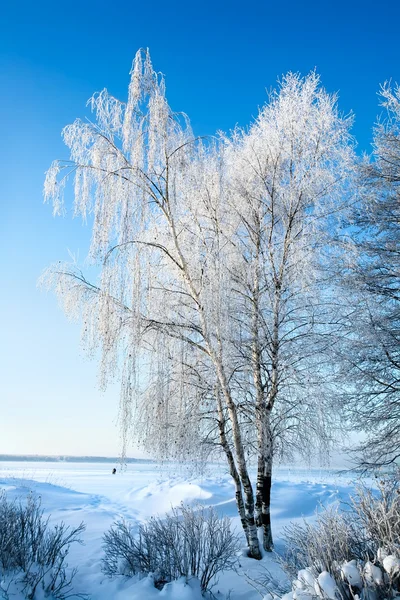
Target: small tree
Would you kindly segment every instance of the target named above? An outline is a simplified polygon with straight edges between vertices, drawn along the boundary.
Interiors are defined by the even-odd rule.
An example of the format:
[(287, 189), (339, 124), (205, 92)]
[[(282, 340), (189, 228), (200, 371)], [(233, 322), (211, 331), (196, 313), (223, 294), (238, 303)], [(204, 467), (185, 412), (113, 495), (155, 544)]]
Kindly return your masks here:
[(125, 437), (134, 398), (136, 422), (145, 442), (164, 455), (187, 456), (194, 452), (202, 462), (216, 446), (224, 451), (235, 486), (236, 502), (251, 556), (261, 558), (256, 527), (254, 494), (248, 471), (248, 457), (254, 454), (258, 458), (257, 505), (258, 523), (264, 526), (264, 548), (272, 549), (269, 507), (273, 456), (282, 451), (305, 448), (304, 439), (329, 440), (327, 411), (323, 406), (323, 394), (312, 395), (322, 373), (314, 358), (325, 350), (328, 328), (320, 286), (321, 248), (327, 245), (328, 222), (326, 216), (344, 192), (344, 182), (353, 161), (347, 121), (339, 117), (334, 99), (321, 90), (315, 73), (304, 79), (289, 74), (248, 132), (237, 130), (232, 136), (206, 141), (194, 138), (186, 116), (172, 112), (166, 101), (164, 79), (153, 71), (148, 53), (139, 52), (134, 60), (127, 104), (117, 101), (104, 90), (90, 101), (96, 115), (96, 123), (77, 121), (64, 130), (64, 140), (71, 150), (71, 162), (55, 161), (46, 176), (45, 197), (52, 200), (56, 214), (63, 210), (63, 186), (72, 173), (75, 179), (75, 211), (84, 217), (93, 212), (93, 232), (90, 256), (101, 268), (99, 284), (91, 284), (74, 265), (58, 265), (46, 274), (47, 282), (55, 288), (67, 312), (83, 318), (84, 336), (90, 350), (101, 349), (101, 370), (103, 382), (122, 362), (121, 397)]

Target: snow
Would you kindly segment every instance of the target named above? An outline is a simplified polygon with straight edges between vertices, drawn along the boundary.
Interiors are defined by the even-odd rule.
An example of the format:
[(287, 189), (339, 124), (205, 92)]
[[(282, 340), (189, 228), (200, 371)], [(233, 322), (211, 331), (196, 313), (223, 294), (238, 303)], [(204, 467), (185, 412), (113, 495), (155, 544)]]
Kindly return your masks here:
[(360, 589), (362, 588), (362, 579), (360, 571), (356, 560), (351, 560), (351, 561), (344, 563), (341, 568), (342, 573), (344, 577), (351, 585)]
[(299, 590), (295, 590), (295, 592), (293, 592), (293, 596), (294, 600), (313, 600), (314, 597), (315, 599), (315, 594), (310, 590), (311, 591)]
[(327, 598), (331, 600), (336, 600), (337, 596), (338, 589), (335, 581), (331, 575), (326, 571), (324, 571), (318, 575), (318, 578), (315, 586), (315, 590), (318, 596), (322, 598)]
[(302, 583), (304, 588), (307, 589), (307, 587), (313, 589), (314, 587), (315, 580), (313, 575), (310, 569), (308, 567), (307, 569), (303, 569), (299, 571), (298, 572), (298, 580)]
[(199, 581), (192, 580), (186, 583), (184, 578), (180, 579), (182, 580), (172, 582), (166, 585), (159, 594), (160, 598), (168, 598), (172, 600), (178, 599), (181, 600), (203, 600), (200, 589)]
[(294, 596), (293, 597), (293, 592), (289, 592), (285, 594), (281, 597), (281, 600), (293, 600)]
[(386, 549), (381, 547), (382, 548), (378, 548), (377, 555), (378, 560), (383, 563), (383, 559), (389, 555), (389, 553)]
[(383, 560), (383, 566), (385, 570), (388, 574), (392, 576), (397, 573), (400, 572), (400, 559), (393, 555), (387, 555)]
[(367, 561), (364, 567), (364, 575), (367, 583), (371, 585), (373, 584), (380, 585), (383, 583), (383, 575), (381, 569), (369, 561)]
[[(122, 517), (136, 526), (153, 515), (161, 515), (182, 502), (213, 505), (221, 516), (226, 515), (231, 518), (232, 526), (241, 532), (235, 504), (234, 486), (224, 466), (215, 464), (208, 476), (191, 478), (173, 472), (173, 466), (159, 468), (153, 463), (129, 464), (125, 471), (118, 470), (116, 475), (111, 474), (112, 466), (108, 463), (32, 463), (0, 462), (0, 490), (5, 489), (9, 497), (25, 496), (30, 492), (40, 495), (45, 513), (53, 524), (63, 520), (67, 525), (76, 526), (83, 520), (87, 525), (83, 537), (85, 546), (76, 545), (72, 547), (68, 561), (70, 568), (79, 567), (73, 584), (75, 593), (90, 593), (92, 600), (164, 600), (197, 600), (201, 598), (198, 582), (193, 580), (187, 583), (183, 580), (169, 584), (160, 591), (154, 587), (152, 577), (136, 578), (117, 577), (111, 580), (101, 573), (102, 536), (115, 520)], [(282, 549), (281, 530), (291, 521), (300, 520), (304, 517), (312, 519), (318, 507), (348, 499), (353, 490), (353, 481), (349, 478), (336, 476), (329, 471), (283, 470), (277, 470), (272, 492), (272, 519), (276, 550)], [(248, 582), (246, 576), (255, 579), (265, 566), (277, 581), (286, 582), (286, 578), (270, 553), (260, 563), (240, 554), (238, 572), (229, 571), (221, 574), (213, 590), (217, 600), (256, 600), (261, 596)], [(301, 585), (296, 594), (287, 594), (287, 599), (308, 600), (311, 574), (305, 569), (298, 574)], [(324, 590), (328, 581), (319, 582)]]

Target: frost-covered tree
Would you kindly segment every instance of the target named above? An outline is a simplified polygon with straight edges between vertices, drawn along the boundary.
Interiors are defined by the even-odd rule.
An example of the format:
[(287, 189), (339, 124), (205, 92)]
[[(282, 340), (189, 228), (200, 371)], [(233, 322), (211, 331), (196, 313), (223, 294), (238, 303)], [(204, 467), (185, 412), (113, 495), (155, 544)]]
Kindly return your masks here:
[[(336, 211), (346, 192), (345, 182), (353, 160), (348, 121), (337, 114), (336, 101), (319, 87), (318, 76), (287, 75), (248, 131), (237, 130), (230, 136), (205, 141), (194, 137), (186, 115), (173, 113), (166, 101), (164, 79), (153, 70), (148, 53), (138, 52), (134, 61), (127, 104), (115, 99), (105, 90), (91, 98), (95, 122), (77, 121), (64, 129), (64, 139), (71, 152), (71, 161), (55, 161), (46, 175), (45, 197), (52, 200), (56, 214), (63, 211), (63, 189), (68, 177), (75, 177), (75, 213), (94, 219), (90, 257), (100, 269), (99, 281), (91, 284), (75, 265), (56, 265), (45, 274), (45, 280), (55, 288), (67, 313), (82, 317), (84, 337), (89, 351), (100, 350), (102, 382), (120, 368), (122, 424), (125, 442), (132, 416), (143, 443), (161, 456), (183, 458), (195, 455), (201, 462), (218, 447), (225, 454), (235, 486), (237, 506), (251, 556), (261, 558), (256, 522), (264, 527), (264, 548), (272, 549), (269, 509), (273, 457), (310, 447), (312, 437), (328, 442), (328, 414), (324, 409), (321, 360), (328, 338), (327, 304), (322, 289), (323, 249), (327, 248), (330, 224), (328, 215)], [(248, 469), (251, 456), (258, 458), (258, 477), (255, 497)]]
[(236, 379), (244, 397), (244, 405), (251, 413), (258, 466), (256, 498), (257, 522), (264, 528), (264, 549), (271, 549), (270, 497), (273, 460), (279, 456), (289, 458), (294, 451), (305, 457), (316, 446), (326, 450), (331, 442), (333, 418), (326, 382), (332, 329), (336, 324), (325, 268), (334, 223), (333, 217), (344, 203), (352, 173), (353, 155), (349, 133), (350, 120), (339, 118), (335, 105), (336, 99), (320, 88), (318, 77), (313, 73), (304, 79), (290, 74), (284, 79), (278, 92), (273, 93), (249, 130), (237, 131), (225, 143), (229, 195), (225, 204), (232, 213), (230, 220), (237, 223), (230, 236), (234, 257), (228, 267), (232, 293), (235, 297), (235, 312), (230, 319), (236, 323), (232, 350), (238, 365)]
[(344, 355), (347, 374), (351, 376), (352, 385), (347, 387), (347, 405), (352, 426), (361, 431), (367, 432), (366, 440), (357, 449), (360, 467), (367, 468), (388, 465), (400, 459), (400, 88), (384, 85), (381, 91), (382, 104), (387, 110), (387, 117), (376, 125), (374, 135), (374, 154), (370, 163), (361, 166), (362, 201), (355, 211), (352, 232), (352, 253), (355, 259), (349, 271), (349, 289), (357, 304), (351, 317)]

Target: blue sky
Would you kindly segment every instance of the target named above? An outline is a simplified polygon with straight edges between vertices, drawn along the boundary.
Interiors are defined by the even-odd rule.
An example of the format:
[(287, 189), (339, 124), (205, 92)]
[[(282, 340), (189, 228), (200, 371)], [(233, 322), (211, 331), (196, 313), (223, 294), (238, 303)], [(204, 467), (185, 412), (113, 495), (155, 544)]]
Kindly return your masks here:
[(86, 114), (85, 103), (92, 93), (106, 87), (119, 98), (125, 99), (131, 62), (138, 47), (149, 47), (155, 68), (166, 74), (168, 100), (174, 109), (186, 111), (198, 136), (248, 123), (266, 99), (265, 90), (274, 86), (278, 77), (290, 70), (305, 74), (315, 67), (329, 92), (338, 91), (341, 111), (356, 113), (354, 132), (361, 151), (370, 151), (371, 127), (380, 111), (377, 94), (379, 84), (389, 79), (400, 82), (399, 37), (400, 3), (396, 0), (376, 2), (342, 1), (309, 1), (183, 2), (103, 2), (15, 2), (4, 1), (0, 17), (0, 54), (1, 176), (0, 180), (2, 268), (0, 371), (0, 453), (26, 453), (116, 455), (119, 450), (118, 430), (115, 426), (118, 409), (118, 390), (115, 385), (102, 395), (97, 388), (96, 364), (85, 359), (80, 348), (78, 324), (68, 323), (53, 296), (36, 290), (36, 281), (42, 270), (53, 261), (68, 259), (68, 249), (85, 257), (90, 233), (77, 219), (52, 217), (51, 208), (42, 203), (43, 174), (54, 158), (68, 158), (60, 137), (61, 127)]

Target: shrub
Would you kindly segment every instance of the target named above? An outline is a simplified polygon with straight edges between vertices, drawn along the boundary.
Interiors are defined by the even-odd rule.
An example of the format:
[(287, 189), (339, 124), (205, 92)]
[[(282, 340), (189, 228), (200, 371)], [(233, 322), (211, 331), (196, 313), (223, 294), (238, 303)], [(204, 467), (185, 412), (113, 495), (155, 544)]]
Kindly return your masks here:
[(76, 569), (68, 571), (66, 560), (71, 544), (75, 542), (82, 543), (80, 535), (85, 529), (83, 522), (76, 528), (71, 528), (62, 522), (52, 528), (49, 525), (49, 520), (43, 517), (40, 498), (30, 494), (24, 503), (18, 499), (10, 501), (4, 492), (0, 492), (0, 573), (2, 580), (0, 586), (0, 597), (6, 600), (14, 595), (20, 594), (27, 599), (32, 600), (36, 597), (38, 591), (42, 590), (45, 596), (49, 596), (61, 600), (71, 596), (72, 582)]
[(371, 490), (364, 486), (359, 487), (356, 495), (351, 499), (346, 511), (342, 512), (338, 509), (327, 509), (318, 516), (315, 524), (292, 524), (283, 531), (286, 545), (285, 555), (280, 558), (281, 566), (291, 578), (295, 578), (292, 592), (284, 596), (285, 600), (309, 600), (314, 597), (346, 600), (361, 597), (366, 600), (374, 600), (392, 598), (400, 593), (400, 488), (398, 474), (387, 477), (379, 482), (377, 490)]
[(139, 526), (136, 536), (132, 527), (124, 521), (115, 522), (103, 537), (103, 547), (105, 554), (103, 561), (103, 572), (109, 576), (118, 575), (131, 576), (140, 573), (154, 573), (156, 587), (162, 587), (165, 583), (183, 576), (187, 578), (191, 576), (199, 578), (202, 592), (210, 589), (212, 580), (220, 571), (233, 568), (239, 546), (238, 538), (231, 532), (229, 518), (219, 519), (214, 509), (201, 506), (191, 507), (182, 505), (179, 509), (175, 509), (163, 519), (159, 517), (152, 518), (146, 523)]
[(400, 558), (400, 470), (391, 476), (384, 478), (378, 482), (378, 493), (364, 486), (359, 488), (357, 496), (352, 500), (352, 508), (356, 518), (358, 528), (363, 531), (367, 541), (376, 553), (379, 548), (383, 548), (386, 553), (396, 555)]
[(373, 557), (372, 550), (367, 541), (364, 532), (360, 530), (355, 521), (353, 513), (343, 513), (337, 508), (328, 508), (319, 514), (315, 524), (310, 524), (306, 522), (302, 524), (292, 523), (284, 529), (285, 553), (280, 561), (285, 571), (294, 578), (299, 570), (312, 566), (319, 572), (326, 571), (331, 572), (333, 565), (338, 564), (357, 558)]

